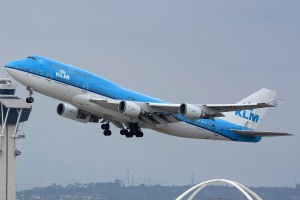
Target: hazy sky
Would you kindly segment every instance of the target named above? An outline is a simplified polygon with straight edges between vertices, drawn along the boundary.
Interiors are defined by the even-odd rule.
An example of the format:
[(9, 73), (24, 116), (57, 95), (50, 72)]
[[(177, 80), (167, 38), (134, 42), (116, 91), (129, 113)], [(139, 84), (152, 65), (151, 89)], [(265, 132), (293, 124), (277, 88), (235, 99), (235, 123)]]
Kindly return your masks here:
[[(262, 130), (285, 131), (296, 135), (292, 137), (265, 138), (257, 144), (178, 138), (146, 130), (143, 138), (128, 139), (120, 135), (118, 129), (112, 128), (113, 133), (112, 137), (104, 137), (99, 124), (82, 124), (56, 115), (56, 106), (61, 102), (36, 93), (30, 120), (23, 125), (27, 138), (21, 142), (22, 155), (17, 160), (17, 188), (22, 189), (54, 183), (65, 184), (77, 182), (104, 182), (119, 179), (127, 182), (127, 171), (130, 170), (130, 183), (134, 179), (134, 183), (141, 184), (146, 179), (151, 179), (151, 184), (176, 185), (191, 184), (192, 173), (196, 182), (216, 178), (225, 178), (237, 181), (250, 186), (293, 186), (300, 181), (299, 137), (298, 128), (299, 110), (300, 24), (300, 1), (194, 1), (152, 1), (129, 0), (125, 1), (58, 1), (28, 1), (2, 1), (0, 8), (0, 62), (3, 67), (9, 61), (22, 58), (32, 54), (41, 55), (88, 70), (131, 89), (174, 103), (233, 103), (264, 87), (278, 91), (278, 98), (285, 98), (285, 103), (279, 107), (269, 111), (258, 129)], [(25, 99), (28, 93), (23, 86), (18, 85), (17, 95)]]

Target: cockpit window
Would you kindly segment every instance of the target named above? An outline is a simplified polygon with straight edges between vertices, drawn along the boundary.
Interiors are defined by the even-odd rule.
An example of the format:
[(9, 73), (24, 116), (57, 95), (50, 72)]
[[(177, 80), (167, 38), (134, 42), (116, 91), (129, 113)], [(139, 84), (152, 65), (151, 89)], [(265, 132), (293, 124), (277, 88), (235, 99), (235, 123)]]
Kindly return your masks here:
[(28, 56), (27, 58), (31, 59), (36, 60), (36, 58), (32, 56)]

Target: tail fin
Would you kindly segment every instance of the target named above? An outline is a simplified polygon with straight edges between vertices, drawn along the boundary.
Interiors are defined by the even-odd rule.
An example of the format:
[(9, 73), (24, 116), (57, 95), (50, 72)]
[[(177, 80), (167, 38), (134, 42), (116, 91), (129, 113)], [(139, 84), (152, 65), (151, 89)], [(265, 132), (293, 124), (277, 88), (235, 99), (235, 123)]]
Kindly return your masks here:
[[(224, 120), (231, 122), (235, 124), (255, 130), (265, 114), (268, 108), (260, 108), (258, 109), (239, 111), (224, 113), (225, 115)], [(240, 101), (238, 104), (259, 103), (269, 103), (273, 101), (275, 99), (277, 92), (264, 88), (260, 90)]]

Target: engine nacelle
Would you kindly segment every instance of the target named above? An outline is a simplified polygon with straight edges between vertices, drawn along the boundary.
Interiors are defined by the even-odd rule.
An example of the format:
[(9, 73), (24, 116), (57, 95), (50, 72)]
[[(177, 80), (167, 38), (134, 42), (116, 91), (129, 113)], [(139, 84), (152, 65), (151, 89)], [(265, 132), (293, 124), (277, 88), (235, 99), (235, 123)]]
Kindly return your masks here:
[(128, 101), (121, 101), (118, 108), (119, 112), (127, 115), (133, 117), (138, 117), (140, 115), (141, 111), (141, 107), (138, 105), (132, 102)]
[(183, 116), (188, 119), (193, 120), (201, 118), (204, 118), (206, 113), (202, 112), (201, 108), (198, 107), (194, 105), (190, 104), (187, 104), (185, 103), (180, 105), (179, 113)]
[(59, 115), (67, 118), (70, 119), (84, 123), (90, 122), (94, 122), (97, 123), (99, 120), (93, 116), (91, 115), (86, 115), (82, 113), (75, 107), (69, 104), (65, 103), (60, 103), (57, 107), (57, 114)]

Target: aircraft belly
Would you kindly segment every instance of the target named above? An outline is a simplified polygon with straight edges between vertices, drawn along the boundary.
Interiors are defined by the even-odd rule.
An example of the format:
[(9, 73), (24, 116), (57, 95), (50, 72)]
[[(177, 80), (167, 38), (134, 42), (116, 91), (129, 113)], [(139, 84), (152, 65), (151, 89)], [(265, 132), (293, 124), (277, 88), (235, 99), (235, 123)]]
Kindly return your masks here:
[(67, 101), (69, 100), (68, 96), (70, 96), (69, 89), (68, 90), (69, 85), (58, 84), (54, 81), (37, 75), (26, 72), (25, 72), (18, 70), (10, 69), (10, 73), (12, 77), (19, 81), (22, 84), (27, 87), (31, 88), (35, 91), (42, 94), (53, 98), (62, 100), (63, 101)]
[(40, 77), (38, 78), (34, 76), (31, 76), (28, 80), (28, 86), (34, 89), (34, 91), (38, 92), (47, 96), (67, 102), (71, 100), (72, 96), (72, 92), (73, 93), (70, 85), (60, 83), (53, 80), (50, 80), (43, 77)]
[(176, 123), (171, 123), (167, 125), (169, 126), (162, 126), (158, 128), (154, 129), (156, 130), (167, 134), (176, 136), (180, 137), (191, 138), (205, 139), (218, 140), (229, 140), (229, 139), (220, 135), (205, 129), (183, 122), (178, 122)]

